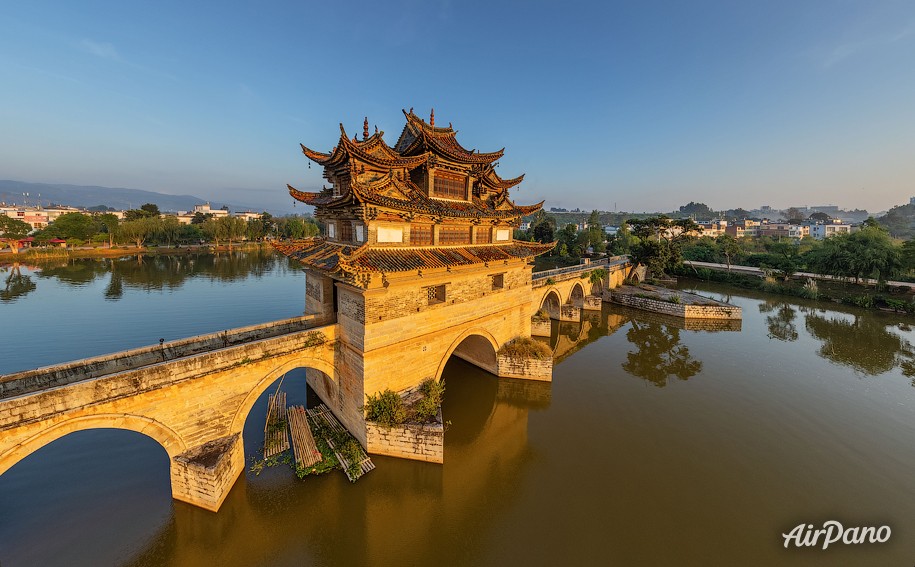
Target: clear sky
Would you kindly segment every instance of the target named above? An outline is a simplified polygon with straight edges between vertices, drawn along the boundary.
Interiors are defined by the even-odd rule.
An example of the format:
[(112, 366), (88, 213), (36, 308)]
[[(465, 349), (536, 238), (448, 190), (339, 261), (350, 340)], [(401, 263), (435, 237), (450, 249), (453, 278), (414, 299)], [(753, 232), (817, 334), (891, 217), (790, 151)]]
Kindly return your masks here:
[(309, 169), (297, 143), (327, 152), (336, 142), (342, 121), (350, 134), (361, 134), (364, 115), (394, 144), (403, 126), (403, 107), (426, 117), (434, 106), (437, 124), (453, 123), (464, 146), (488, 152), (507, 147), (498, 171), (504, 177), (528, 174), (512, 197), (522, 204), (547, 199), (545, 205), (637, 211), (671, 210), (693, 199), (716, 208), (830, 204), (880, 211), (915, 196), (915, 2), (830, 0), (545, 2), (404, 1), (400, 2), (118, 2), (6, 0), (0, 6), (0, 179), (127, 187), (198, 196), (267, 208), (291, 204), (284, 184), (309, 191), (322, 185), (319, 168)]

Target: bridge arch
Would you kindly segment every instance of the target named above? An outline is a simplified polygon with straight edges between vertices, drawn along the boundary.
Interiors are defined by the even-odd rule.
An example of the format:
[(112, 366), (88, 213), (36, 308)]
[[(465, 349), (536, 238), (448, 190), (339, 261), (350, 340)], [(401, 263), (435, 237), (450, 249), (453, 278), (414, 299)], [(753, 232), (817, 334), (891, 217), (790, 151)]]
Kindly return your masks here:
[(540, 303), (540, 309), (546, 310), (552, 318), (559, 319), (560, 315), (560, 308), (563, 302), (558, 290), (554, 288), (550, 288), (543, 296)]
[(584, 298), (585, 294), (583, 285), (579, 281), (573, 284), (569, 297), (568, 303), (580, 308), (584, 306)]
[(148, 417), (126, 414), (116, 414), (112, 413), (78, 417), (65, 420), (33, 435), (0, 455), (0, 475), (23, 459), (46, 445), (71, 433), (85, 430), (106, 428), (130, 430), (147, 436), (159, 443), (171, 459), (187, 450), (184, 440), (173, 430), (162, 423)]
[(311, 357), (303, 357), (294, 359), (279, 366), (270, 371), (254, 385), (238, 408), (232, 421), (230, 432), (241, 432), (244, 428), (246, 420), (251, 410), (258, 399), (270, 385), (289, 371), (299, 368), (311, 368), (321, 371), (339, 385), (340, 372), (334, 365), (324, 360)]
[(499, 347), (498, 341), (489, 331), (479, 328), (472, 328), (464, 331), (453, 341), (446, 351), (440, 362), (436, 372), (435, 379), (440, 380), (445, 367), (451, 356), (455, 355), (484, 369), (493, 374), (498, 374), (497, 352)]

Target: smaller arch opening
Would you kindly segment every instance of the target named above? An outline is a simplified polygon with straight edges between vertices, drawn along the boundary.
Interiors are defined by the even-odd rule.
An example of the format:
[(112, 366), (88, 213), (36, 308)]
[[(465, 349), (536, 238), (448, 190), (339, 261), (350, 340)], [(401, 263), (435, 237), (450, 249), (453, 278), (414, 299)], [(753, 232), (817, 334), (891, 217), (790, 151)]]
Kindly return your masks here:
[(545, 297), (541, 305), (541, 309), (545, 310), (552, 319), (560, 320), (560, 301), (558, 293), (554, 290), (551, 290)]
[(584, 294), (583, 287), (580, 283), (576, 283), (573, 287), (570, 296), (569, 303), (575, 306), (575, 307), (582, 308), (584, 304)]

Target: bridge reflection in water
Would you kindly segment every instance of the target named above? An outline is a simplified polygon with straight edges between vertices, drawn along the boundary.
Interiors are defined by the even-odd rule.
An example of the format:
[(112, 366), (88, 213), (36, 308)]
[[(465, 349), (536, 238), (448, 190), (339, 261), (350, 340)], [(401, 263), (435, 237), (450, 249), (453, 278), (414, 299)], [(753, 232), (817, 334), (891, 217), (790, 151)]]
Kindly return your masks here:
[[(267, 468), (258, 477), (247, 471), (236, 483), (216, 515), (182, 502), (174, 502), (173, 515), (128, 565), (200, 565), (369, 564), (382, 558), (385, 565), (407, 562), (430, 564), (441, 562), (441, 549), (432, 543), (451, 540), (449, 547), (485, 537), (491, 530), (491, 494), (498, 494), (503, 503), (518, 493), (528, 465), (536, 457), (529, 446), (527, 432), (530, 415), (550, 407), (551, 387), (550, 383), (499, 378), (453, 356), (445, 370), (446, 389), (443, 407), (444, 418), (450, 422), (445, 447), (445, 467), (373, 455), (377, 468), (354, 485), (337, 473), (295, 481), (287, 467)], [(251, 411), (244, 438), (256, 440), (266, 405), (262, 398)], [(304, 389), (304, 373), (291, 372), (283, 384), (296, 404)], [(245, 451), (249, 457), (258, 453), (256, 441), (246, 444)], [(443, 526), (463, 526), (459, 533), (446, 533)]]

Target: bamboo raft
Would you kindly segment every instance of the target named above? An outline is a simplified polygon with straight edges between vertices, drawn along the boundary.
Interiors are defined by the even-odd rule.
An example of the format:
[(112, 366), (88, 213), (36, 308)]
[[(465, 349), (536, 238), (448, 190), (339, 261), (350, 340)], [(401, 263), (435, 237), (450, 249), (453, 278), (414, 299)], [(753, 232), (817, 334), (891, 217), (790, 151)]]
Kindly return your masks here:
[[(352, 437), (339, 422), (329, 409), (323, 403), (316, 408), (305, 410), (310, 424), (315, 428), (326, 427), (336, 433)], [(351, 463), (342, 456), (334, 446), (331, 439), (325, 439), (346, 473), (350, 481), (354, 482), (364, 474), (376, 468), (360, 444), (360, 449), (361, 459), (358, 464), (360, 471), (358, 474), (350, 474)]]
[(287, 416), (291, 432), (293, 449), (297, 466), (303, 468), (310, 467), (321, 461), (323, 457), (316, 444), (307, 420), (307, 416), (305, 408), (301, 406), (293, 406), (288, 409)]
[(265, 428), (264, 455), (265, 459), (271, 457), (289, 449), (289, 442), (287, 422), (286, 397), (285, 392), (279, 391), (274, 395), (270, 395), (268, 399), (268, 407)]

